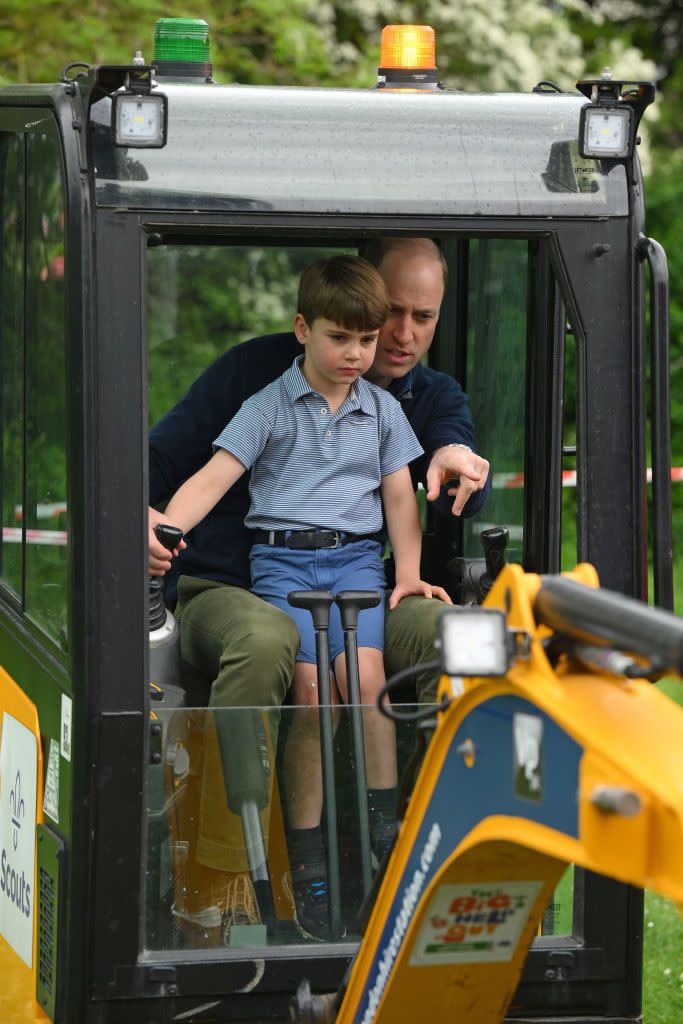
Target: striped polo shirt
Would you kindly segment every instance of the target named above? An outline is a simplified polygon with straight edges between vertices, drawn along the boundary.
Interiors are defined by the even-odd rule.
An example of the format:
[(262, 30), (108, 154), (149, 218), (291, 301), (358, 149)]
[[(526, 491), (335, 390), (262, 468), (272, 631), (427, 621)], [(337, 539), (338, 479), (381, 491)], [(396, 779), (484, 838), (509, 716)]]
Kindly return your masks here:
[(300, 370), (304, 355), (298, 356), (287, 371), (262, 390), (247, 399), (213, 444), (214, 451), (221, 448), (233, 454), (241, 463), (252, 470), (250, 485), (251, 506), (244, 522), (248, 528), (268, 530), (326, 528), (361, 534), (376, 533), (384, 525), (379, 488), (382, 479), (424, 454), (396, 398), (360, 377), (354, 382), (345, 401), (334, 416), (326, 399), (312, 389)]

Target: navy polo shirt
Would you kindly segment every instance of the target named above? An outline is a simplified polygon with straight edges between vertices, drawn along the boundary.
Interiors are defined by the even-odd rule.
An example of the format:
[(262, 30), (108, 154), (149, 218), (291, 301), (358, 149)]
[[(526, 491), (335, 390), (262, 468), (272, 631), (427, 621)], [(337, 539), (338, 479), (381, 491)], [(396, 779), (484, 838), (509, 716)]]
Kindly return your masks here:
[(282, 530), (322, 527), (360, 534), (374, 534), (384, 526), (380, 490), (381, 478), (394, 473), (424, 453), (398, 402), (391, 394), (362, 379), (356, 380), (338, 411), (333, 415), (327, 400), (311, 387), (301, 371), (304, 356), (300, 354), (285, 373), (245, 402), (214, 443), (214, 449), (225, 449), (252, 471), (250, 485), (251, 505), (244, 524), (251, 529)]
[[(170, 499), (180, 485), (210, 459), (213, 441), (246, 400), (282, 374), (302, 350), (293, 332), (255, 338), (229, 349), (204, 371), (181, 400), (149, 433), (149, 502), (153, 506)], [(249, 508), (249, 474), (244, 474), (204, 520), (187, 535), (187, 547), (174, 562), (168, 577), (167, 598), (173, 603), (178, 574), (190, 575), (245, 587), (250, 585), (249, 564), (250, 539), (244, 520)], [(425, 454), (409, 465), (414, 485), (424, 481), (431, 455), (436, 449), (450, 443), (462, 443), (474, 448), (474, 434), (467, 398), (457, 382), (447, 375), (418, 364), (405, 377), (393, 381), (388, 390), (399, 402)], [(471, 516), (482, 507), (490, 489), (490, 475), (486, 488), (470, 497), (462, 515)], [(448, 515), (453, 502), (444, 492), (436, 505)]]

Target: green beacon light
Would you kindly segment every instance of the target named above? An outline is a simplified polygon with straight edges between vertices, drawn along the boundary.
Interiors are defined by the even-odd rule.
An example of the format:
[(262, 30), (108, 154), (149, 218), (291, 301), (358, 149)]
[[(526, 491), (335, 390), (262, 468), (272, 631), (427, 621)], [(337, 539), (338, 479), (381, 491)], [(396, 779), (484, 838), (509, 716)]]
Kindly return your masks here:
[(156, 78), (160, 79), (212, 83), (212, 65), (210, 57), (209, 30), (207, 22), (202, 19), (184, 18), (162, 18), (156, 21), (153, 64), (156, 70)]

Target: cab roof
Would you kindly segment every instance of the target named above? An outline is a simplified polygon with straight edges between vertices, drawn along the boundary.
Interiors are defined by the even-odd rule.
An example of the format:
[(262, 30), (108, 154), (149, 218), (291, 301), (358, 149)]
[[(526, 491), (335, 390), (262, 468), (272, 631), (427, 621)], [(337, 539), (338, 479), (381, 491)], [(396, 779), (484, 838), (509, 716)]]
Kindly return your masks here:
[(628, 192), (624, 166), (581, 158), (578, 154), (579, 115), (586, 98), (578, 94), (472, 94), (447, 91), (419, 92), (289, 87), (166, 84), (158, 81), (169, 102), (167, 143), (163, 149), (124, 149), (114, 146), (111, 128), (111, 100), (104, 96), (90, 107), (97, 205), (133, 209), (383, 215), (573, 217), (627, 216)]

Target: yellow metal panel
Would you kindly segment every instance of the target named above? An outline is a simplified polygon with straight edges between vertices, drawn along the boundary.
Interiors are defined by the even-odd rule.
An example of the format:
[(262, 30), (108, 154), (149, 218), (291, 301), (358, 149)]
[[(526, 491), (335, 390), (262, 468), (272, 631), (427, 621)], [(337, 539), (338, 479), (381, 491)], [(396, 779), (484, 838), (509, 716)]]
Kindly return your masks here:
[[(35, 1001), (37, 949), (37, 931), (38, 915), (34, 898), (33, 931), (33, 968), (29, 968), (0, 935), (0, 1020), (5, 1024), (32, 1024), (39, 1021), (45, 1021), (49, 1019)], [(12, 678), (0, 666), (0, 744), (1, 742), (2, 715), (6, 712), (33, 733), (36, 738), (37, 762), (36, 811), (38, 824), (43, 821), (43, 761), (37, 708)], [(33, 884), (33, 894), (37, 896), (37, 855)]]
[[(551, 630), (535, 624), (533, 602), (542, 580), (509, 565), (497, 579), (485, 604), (505, 610), (508, 626), (528, 633), (529, 651), (517, 659), (504, 679), (467, 679), (463, 686), (444, 676), (438, 694), (453, 699), (441, 713), (340, 1007), (337, 1024), (393, 1024), (406, 1020), (462, 1021), (468, 1024), (500, 1024), (517, 984), (526, 953), (554, 887), (569, 862), (636, 886), (653, 888), (683, 905), (683, 710), (643, 680), (626, 680), (595, 671), (581, 671), (564, 656), (555, 672), (542, 645)], [(450, 752), (455, 751), (475, 777), (478, 765), (494, 764), (490, 743), (479, 751), (461, 723), (482, 704), (511, 697), (520, 699), (551, 721), (555, 743), (562, 734), (580, 758), (572, 792), (566, 794), (574, 815), (562, 820), (542, 812), (524, 817), (524, 806), (504, 814), (485, 812), (433, 875), (420, 858), (412, 899), (406, 867), (424, 855), (431, 802)], [(503, 928), (488, 911), (493, 882), (500, 894), (517, 897), (517, 908)], [(598, 579), (591, 566), (581, 565), (569, 574), (576, 582), (595, 588)], [(577, 833), (565, 834), (552, 821), (573, 821)], [(469, 917), (462, 907), (475, 907)]]

